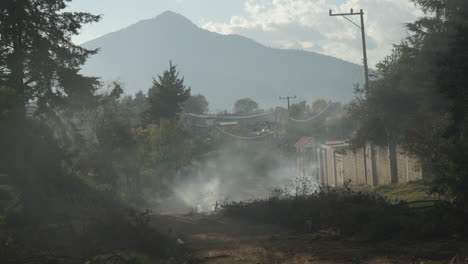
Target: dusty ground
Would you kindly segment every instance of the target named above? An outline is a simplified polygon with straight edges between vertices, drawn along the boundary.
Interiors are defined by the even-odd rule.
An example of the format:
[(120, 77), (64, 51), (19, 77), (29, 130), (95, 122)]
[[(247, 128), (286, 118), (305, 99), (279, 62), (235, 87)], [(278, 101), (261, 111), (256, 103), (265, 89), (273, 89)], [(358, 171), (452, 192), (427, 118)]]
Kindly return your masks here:
[(331, 232), (322, 232), (314, 234), (299, 234), (274, 226), (253, 224), (242, 221), (216, 216), (203, 216), (179, 213), (163, 213), (158, 216), (157, 224), (159, 228), (165, 230), (182, 239), (185, 245), (193, 251), (196, 263), (215, 264), (231, 264), (235, 263), (256, 264), (302, 264), (373, 263), (379, 264), (390, 263), (419, 263), (429, 264), (450, 263), (450, 259), (455, 255), (457, 251), (468, 252), (468, 245), (451, 241), (430, 241), (408, 242), (403, 241), (380, 243), (360, 242), (339, 238)]

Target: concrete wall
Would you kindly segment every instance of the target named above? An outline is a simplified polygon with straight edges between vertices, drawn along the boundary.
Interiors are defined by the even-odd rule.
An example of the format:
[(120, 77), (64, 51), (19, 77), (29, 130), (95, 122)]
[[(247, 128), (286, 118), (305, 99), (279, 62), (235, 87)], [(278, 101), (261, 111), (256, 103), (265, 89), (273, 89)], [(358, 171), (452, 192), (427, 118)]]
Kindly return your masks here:
[(367, 184), (365, 174), (364, 153), (363, 149), (359, 149), (355, 151), (349, 149), (343, 150), (343, 160), (344, 180), (345, 182), (350, 181), (351, 184), (362, 185)]
[(321, 148), (318, 148), (318, 158), (319, 156), (318, 163), (318, 169), (320, 174), (319, 179), (320, 177), (320, 183), (324, 185), (328, 185), (328, 168), (326, 158), (326, 150)]
[(335, 171), (335, 180), (336, 178), (335, 186), (341, 186), (343, 185), (345, 176), (344, 173), (343, 155), (341, 151), (334, 151)]
[(367, 182), (366, 173), (366, 166), (364, 153), (364, 149), (358, 149), (356, 150), (355, 151), (355, 155), (356, 171), (356, 175), (357, 181), (356, 183), (360, 185), (365, 184), (370, 184)]
[(422, 169), (420, 163), (416, 158), (409, 155), (404, 152), (401, 148), (397, 148), (397, 159), (398, 181), (400, 183), (404, 183), (417, 180), (422, 178)]
[(364, 147), (365, 153), (365, 163), (366, 179), (366, 183), (371, 186), (375, 186), (379, 184), (379, 183), (375, 168), (376, 168), (375, 161), (375, 151), (371, 146), (370, 144), (366, 144), (365, 149)]
[(335, 187), (336, 185), (336, 178), (335, 174), (336, 172), (334, 158), (334, 150), (332, 149), (327, 149), (325, 156), (326, 158), (326, 164), (325, 164), (327, 172), (327, 185)]
[(390, 161), (389, 148), (387, 147), (380, 147), (376, 146), (374, 147), (375, 151), (375, 163), (376, 167), (375, 171), (377, 175), (378, 180), (378, 184), (390, 184), (392, 183), (391, 172), (391, 165)]
[(373, 146), (367, 145), (365, 149), (361, 148), (353, 151), (348, 144), (344, 143), (340, 144), (336, 143), (324, 144), (317, 151), (318, 176), (322, 184), (332, 186), (340, 186), (347, 181), (351, 181), (351, 184), (376, 186), (382, 184), (404, 183), (415, 180), (422, 179), (422, 169), (417, 159), (406, 154), (398, 147), (392, 149), (388, 147)]
[(350, 150), (344, 150), (343, 152), (342, 150), (343, 158), (344, 182), (352, 181), (350, 182), (352, 183), (357, 183), (358, 179), (357, 174), (357, 160), (356, 153)]

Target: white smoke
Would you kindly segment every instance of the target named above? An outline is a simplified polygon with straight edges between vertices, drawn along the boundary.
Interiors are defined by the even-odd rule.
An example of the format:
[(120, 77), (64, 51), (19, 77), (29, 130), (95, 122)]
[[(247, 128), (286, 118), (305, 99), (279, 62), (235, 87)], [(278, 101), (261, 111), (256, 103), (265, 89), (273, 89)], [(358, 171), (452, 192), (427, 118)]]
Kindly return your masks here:
[[(170, 210), (190, 209), (200, 212), (209, 212), (214, 210), (218, 204), (227, 201), (244, 201), (254, 199), (265, 198), (271, 195), (274, 190), (281, 189), (287, 189), (291, 192), (297, 192), (297, 186), (292, 186), (298, 178), (298, 174), (294, 157), (287, 157), (281, 154), (278, 148), (259, 144), (238, 145), (232, 144), (224, 147), (213, 157), (195, 163), (184, 170), (174, 184), (173, 190), (174, 196), (163, 202), (163, 209)], [(171, 208), (174, 204), (178, 204), (177, 208)]]

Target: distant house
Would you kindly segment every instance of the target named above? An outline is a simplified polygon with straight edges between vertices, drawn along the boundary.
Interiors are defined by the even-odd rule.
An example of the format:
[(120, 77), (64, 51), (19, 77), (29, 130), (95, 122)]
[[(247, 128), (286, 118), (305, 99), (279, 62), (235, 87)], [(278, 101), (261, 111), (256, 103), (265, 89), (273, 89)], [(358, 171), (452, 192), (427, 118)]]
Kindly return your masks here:
[(317, 144), (316, 140), (312, 137), (301, 137), (294, 145), (296, 153), (296, 162), (298, 171), (300, 172), (302, 176), (313, 176), (315, 169), (315, 165), (316, 161), (315, 156), (315, 149), (317, 148)]
[(388, 184), (405, 183), (411, 181), (418, 180), (423, 178), (423, 171), (418, 159), (407, 154), (398, 146), (392, 148), (388, 146), (372, 146), (368, 143), (364, 148), (352, 149), (350, 145), (347, 141), (331, 141), (321, 145), (317, 150), (317, 172), (319, 180), (323, 185), (334, 186), (340, 186), (349, 181), (353, 184), (375, 186), (383, 184)]

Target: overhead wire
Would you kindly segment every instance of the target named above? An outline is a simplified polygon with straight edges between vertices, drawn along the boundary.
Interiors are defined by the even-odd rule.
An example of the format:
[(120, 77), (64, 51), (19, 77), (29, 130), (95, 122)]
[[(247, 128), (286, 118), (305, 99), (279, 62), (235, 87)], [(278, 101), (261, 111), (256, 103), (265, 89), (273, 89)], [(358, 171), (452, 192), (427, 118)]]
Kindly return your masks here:
[(301, 120), (295, 119), (290, 117), (289, 119), (295, 122), (307, 122), (311, 121), (315, 119), (321, 115), (328, 109), (331, 104), (331, 102), (329, 102), (325, 108), (317, 114), (307, 119)]
[(211, 115), (204, 115), (192, 113), (184, 113), (184, 115), (186, 115), (201, 118), (213, 118), (232, 119), (245, 119), (263, 116), (270, 115), (275, 113), (275, 111), (271, 111), (273, 112), (270, 112), (258, 114), (247, 116), (229, 116)]
[[(199, 118), (211, 118), (234, 119), (244, 119), (256, 117), (269, 115), (274, 113), (277, 111), (276, 110), (272, 112), (271, 112), (254, 115), (248, 116), (233, 116), (225, 117), (227, 116), (208, 115), (204, 115), (192, 113), (184, 113), (184, 115), (191, 116)], [(216, 125), (215, 124), (215, 128), (224, 134), (232, 137), (238, 139), (242, 139), (249, 140), (262, 138), (275, 134), (276, 131), (272, 131), (262, 135), (246, 137), (247, 136), (240, 136), (230, 133)], [(325, 108), (315, 115), (307, 119), (301, 120), (295, 119), (290, 117), (289, 119), (295, 122), (307, 122), (311, 121), (315, 119), (321, 115), (330, 107), (331, 103), (330, 101), (326, 106)]]
[(202, 118), (216, 118), (216, 116), (214, 115), (204, 115), (192, 113), (183, 113), (183, 115), (195, 117)]
[(245, 119), (257, 117), (263, 116), (270, 115), (275, 113), (275, 111), (271, 112), (270, 112), (253, 115), (247, 116), (219, 116), (220, 118), (231, 119)]
[(219, 131), (225, 134), (238, 139), (254, 139), (263, 138), (271, 135), (275, 133), (275, 131), (272, 131), (267, 133), (263, 135), (249, 137), (239, 136), (235, 135), (224, 130), (217, 126), (215, 126)]

